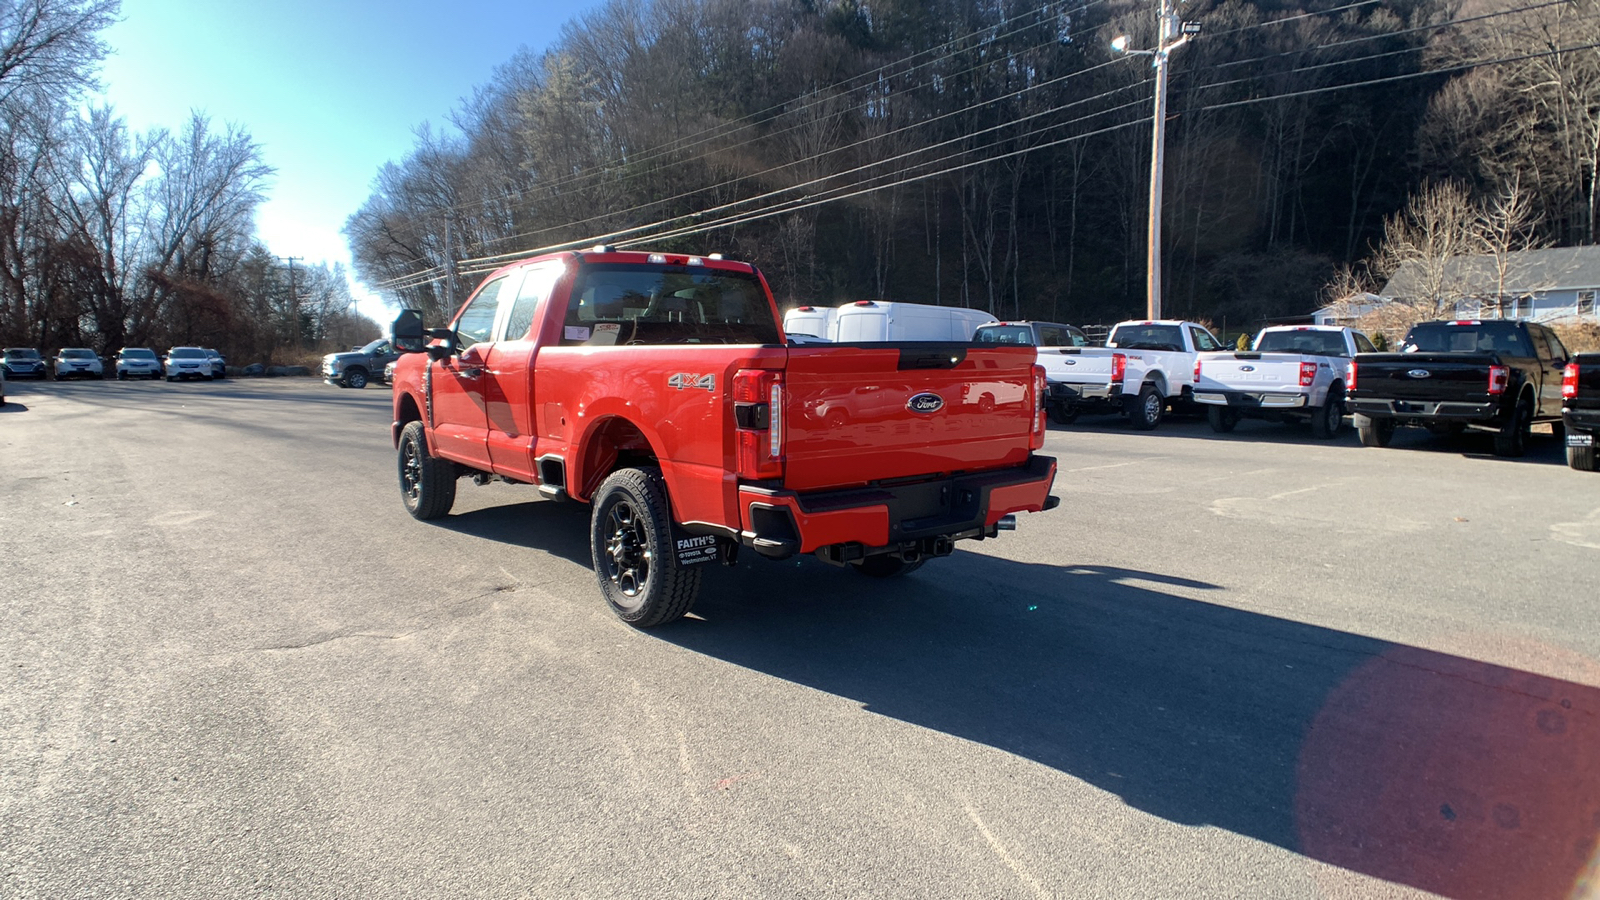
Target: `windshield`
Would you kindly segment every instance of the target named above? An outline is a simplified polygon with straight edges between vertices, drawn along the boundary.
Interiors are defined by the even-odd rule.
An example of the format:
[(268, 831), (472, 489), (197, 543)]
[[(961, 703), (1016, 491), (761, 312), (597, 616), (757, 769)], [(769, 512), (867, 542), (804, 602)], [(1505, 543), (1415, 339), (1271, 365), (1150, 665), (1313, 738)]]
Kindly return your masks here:
[(1184, 348), (1181, 329), (1178, 325), (1141, 324), (1118, 326), (1111, 334), (1106, 346), (1124, 349), (1138, 349), (1164, 351), (1180, 351)]
[(1343, 357), (1348, 356), (1342, 334), (1338, 332), (1305, 330), (1264, 332), (1257, 340), (1255, 350), (1261, 352), (1281, 352)]
[(140, 348), (124, 349), (121, 353), (122, 359), (154, 360), (156, 357), (152, 350)]
[(41, 358), (37, 350), (25, 348), (7, 348), (4, 352), (4, 358), (14, 360), (37, 360)]
[(183, 359), (196, 358), (206, 358), (206, 353), (199, 348), (185, 347), (173, 348), (169, 351), (169, 358), (179, 358)]
[(1032, 327), (1025, 325), (986, 325), (980, 327), (974, 335), (974, 342), (984, 344), (1034, 345), (1035, 341)]
[(85, 349), (65, 349), (61, 351), (61, 357), (65, 359), (93, 359), (97, 357), (91, 350)]
[(1401, 348), (1402, 352), (1494, 352), (1510, 356), (1531, 358), (1534, 354), (1518, 324), (1506, 322), (1488, 322), (1456, 324), (1440, 322), (1418, 324), (1409, 332)]
[(387, 339), (377, 339), (364, 346), (360, 352), (370, 355), (376, 355), (383, 354), (388, 352), (388, 343)]
[(604, 263), (584, 266), (573, 285), (564, 327), (563, 343), (588, 345), (690, 343), (778, 344), (778, 329), (765, 291), (755, 274), (703, 267)]

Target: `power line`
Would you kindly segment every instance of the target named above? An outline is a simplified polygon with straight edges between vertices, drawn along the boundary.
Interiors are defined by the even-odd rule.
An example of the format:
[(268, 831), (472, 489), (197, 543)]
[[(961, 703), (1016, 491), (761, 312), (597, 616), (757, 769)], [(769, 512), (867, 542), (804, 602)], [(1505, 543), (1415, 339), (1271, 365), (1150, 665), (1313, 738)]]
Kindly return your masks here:
[[(516, 235), (493, 239), (490, 243), (499, 243), (572, 227), (605, 218), (623, 215), (759, 178), (799, 165), (899, 135), (911, 130), (925, 127), (945, 119), (1018, 97), (1030, 92), (1059, 84), (1117, 63), (1119, 59), (1111, 60), (1024, 88), (1002, 96), (977, 102), (966, 107), (914, 122), (886, 132), (869, 136), (848, 144), (828, 149), (816, 155), (770, 167), (762, 171), (725, 180), (719, 183), (621, 210), (609, 212)], [(1123, 86), (1095, 96), (1059, 106), (965, 135), (970, 137), (1106, 96), (1129, 87)], [(857, 170), (849, 170), (735, 202), (741, 204), (778, 193), (796, 190), (823, 180), (839, 177)], [(515, 252), (463, 260), (470, 263), (482, 262), (525, 255), (526, 251)], [(723, 208), (715, 207), (695, 213), (701, 214)], [(936, 144), (913, 152), (921, 152), (941, 145)], [(885, 161), (877, 161), (867, 165), (880, 165)], [(665, 221), (673, 221), (684, 216), (676, 216)]]

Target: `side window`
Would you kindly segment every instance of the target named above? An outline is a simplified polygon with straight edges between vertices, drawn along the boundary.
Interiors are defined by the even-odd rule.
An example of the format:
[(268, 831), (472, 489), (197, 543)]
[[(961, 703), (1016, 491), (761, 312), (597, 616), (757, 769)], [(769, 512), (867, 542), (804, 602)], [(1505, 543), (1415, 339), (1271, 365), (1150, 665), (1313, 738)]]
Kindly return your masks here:
[(1080, 331), (1076, 329), (1069, 329), (1067, 345), (1075, 347), (1087, 347), (1091, 345), (1086, 336)]
[(508, 316), (503, 335), (504, 340), (521, 340), (526, 339), (538, 309), (549, 295), (556, 280), (565, 269), (562, 265), (536, 267), (528, 272)]
[(1375, 347), (1369, 339), (1364, 334), (1358, 333), (1353, 333), (1353, 338), (1358, 352), (1377, 352)]
[(1196, 350), (1206, 352), (1220, 350), (1222, 345), (1206, 330), (1197, 326), (1190, 326), (1190, 333)]
[(1551, 353), (1553, 359), (1562, 360), (1570, 359), (1570, 355), (1553, 330), (1546, 333)]
[(489, 341), (499, 306), (500, 294), (507, 278), (502, 277), (484, 285), (457, 318), (454, 328), (460, 337), (460, 348), (464, 349), (474, 344)]
[(1546, 340), (1543, 330), (1537, 327), (1529, 327), (1528, 331), (1536, 356), (1540, 359), (1547, 362), (1551, 360), (1550, 348)]

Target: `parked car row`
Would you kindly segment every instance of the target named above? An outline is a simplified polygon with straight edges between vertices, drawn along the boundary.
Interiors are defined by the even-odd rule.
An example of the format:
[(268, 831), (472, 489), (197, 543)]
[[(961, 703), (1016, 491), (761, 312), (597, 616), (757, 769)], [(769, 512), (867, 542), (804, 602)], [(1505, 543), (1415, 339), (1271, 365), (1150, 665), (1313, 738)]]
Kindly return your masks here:
[[(166, 379), (171, 381), (195, 378), (210, 380), (226, 377), (226, 360), (217, 350), (198, 347), (172, 347), (163, 357), (148, 348), (122, 348), (112, 358), (112, 370), (119, 381), (133, 378)], [(50, 373), (57, 382), (71, 378), (102, 379), (106, 376), (105, 362), (89, 348), (63, 348), (47, 363), (38, 350), (31, 348), (5, 348), (0, 355), (0, 372), (11, 378), (33, 378), (42, 380)]]

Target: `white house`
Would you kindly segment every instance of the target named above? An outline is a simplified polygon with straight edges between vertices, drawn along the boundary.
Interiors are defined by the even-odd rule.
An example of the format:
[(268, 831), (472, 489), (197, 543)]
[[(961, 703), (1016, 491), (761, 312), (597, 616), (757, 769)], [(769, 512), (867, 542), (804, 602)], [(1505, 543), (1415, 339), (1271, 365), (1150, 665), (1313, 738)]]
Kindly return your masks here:
[[(1444, 295), (1462, 298), (1455, 303), (1454, 315), (1464, 318), (1517, 318), (1548, 322), (1597, 319), (1596, 297), (1600, 290), (1600, 246), (1584, 246), (1513, 252), (1505, 256), (1503, 281), (1500, 268), (1501, 262), (1493, 255), (1460, 256), (1445, 261), (1438, 288)], [(1424, 270), (1416, 263), (1403, 264), (1379, 294), (1316, 310), (1313, 320), (1321, 325), (1367, 312), (1383, 301), (1415, 297), (1424, 292)]]

